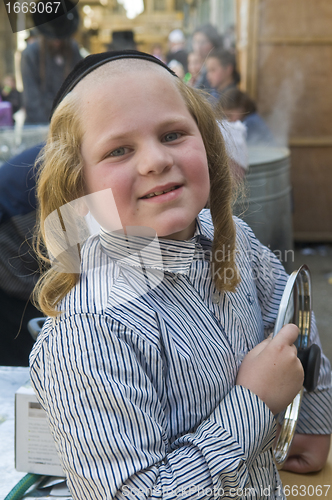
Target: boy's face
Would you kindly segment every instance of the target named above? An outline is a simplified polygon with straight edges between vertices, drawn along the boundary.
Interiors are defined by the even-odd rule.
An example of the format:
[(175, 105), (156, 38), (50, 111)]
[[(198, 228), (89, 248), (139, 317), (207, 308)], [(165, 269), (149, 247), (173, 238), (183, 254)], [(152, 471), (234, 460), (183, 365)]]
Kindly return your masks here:
[[(155, 230), (158, 236), (174, 239), (188, 239), (193, 236), (196, 216), (204, 207), (208, 198), (210, 186), (206, 152), (200, 132), (175, 85), (174, 77), (160, 68), (145, 71), (130, 71), (123, 74), (116, 74), (91, 87), (84, 95), (84, 117), (83, 126), (85, 130), (81, 148), (84, 165), (83, 173), (87, 194), (111, 188), (123, 227), (130, 226), (146, 226)], [(150, 197), (151, 192), (157, 195)]]
[(217, 57), (210, 57), (206, 59), (207, 78), (211, 86), (217, 89), (223, 85), (229, 79), (230, 75), (230, 69), (232, 70), (231, 66), (223, 66)]

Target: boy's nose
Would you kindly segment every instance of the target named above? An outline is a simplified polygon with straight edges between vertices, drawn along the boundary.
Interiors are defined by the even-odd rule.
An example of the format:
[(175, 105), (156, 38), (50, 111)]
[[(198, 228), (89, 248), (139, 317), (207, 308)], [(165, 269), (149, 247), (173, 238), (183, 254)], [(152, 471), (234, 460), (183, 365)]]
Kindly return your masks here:
[(148, 143), (142, 152), (138, 168), (140, 175), (146, 175), (152, 173), (160, 173), (164, 170), (172, 167), (174, 163), (173, 157), (168, 149), (164, 144), (160, 143)]

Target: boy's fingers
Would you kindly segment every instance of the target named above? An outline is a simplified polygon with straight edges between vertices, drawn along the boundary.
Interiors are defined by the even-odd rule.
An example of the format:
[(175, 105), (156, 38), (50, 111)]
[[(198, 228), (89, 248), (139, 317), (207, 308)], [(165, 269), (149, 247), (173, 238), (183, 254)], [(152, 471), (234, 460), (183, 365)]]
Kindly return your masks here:
[(275, 342), (286, 343), (291, 346), (293, 344), (294, 344), (298, 337), (300, 329), (296, 325), (292, 324), (288, 324), (283, 327), (273, 339)]
[(295, 351), (297, 350), (294, 344), (297, 338), (299, 333), (299, 329), (296, 325), (292, 324), (288, 324), (281, 329), (276, 336), (277, 337), (272, 338), (273, 332), (264, 340), (255, 346), (250, 352), (254, 355), (258, 355), (272, 342), (276, 343), (277, 342), (284, 344), (287, 344), (294, 347)]

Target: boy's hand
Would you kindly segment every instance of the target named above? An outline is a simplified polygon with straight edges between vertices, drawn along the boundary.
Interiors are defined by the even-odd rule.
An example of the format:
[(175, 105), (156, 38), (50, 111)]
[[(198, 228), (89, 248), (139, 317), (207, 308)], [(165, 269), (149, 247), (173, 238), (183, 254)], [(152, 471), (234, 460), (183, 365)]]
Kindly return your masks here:
[(236, 383), (245, 387), (255, 393), (260, 399), (264, 401), (273, 413), (276, 414), (285, 409), (292, 401), (303, 385), (304, 373), (302, 365), (297, 356), (297, 350), (294, 344), (299, 334), (299, 330), (297, 325), (289, 324), (284, 326), (276, 336), (272, 339), (268, 338), (259, 344), (246, 355), (241, 365), (237, 376)]
[(328, 456), (330, 445), (331, 435), (317, 435), (295, 434), (295, 435), (290, 448), (289, 455), (282, 469), (283, 470), (298, 473), (302, 473), (315, 472), (321, 470), (325, 464)]

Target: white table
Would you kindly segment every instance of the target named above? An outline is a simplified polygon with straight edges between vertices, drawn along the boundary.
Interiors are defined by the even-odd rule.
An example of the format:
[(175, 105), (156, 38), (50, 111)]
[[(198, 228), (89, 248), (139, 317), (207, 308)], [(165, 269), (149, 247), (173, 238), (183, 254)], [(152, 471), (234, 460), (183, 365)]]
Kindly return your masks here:
[(0, 500), (4, 498), (26, 473), (15, 471), (14, 448), (14, 426), (15, 422), (14, 415), (14, 403), (16, 390), (23, 385), (29, 380), (29, 367), (6, 367), (0, 366)]
[[(8, 494), (26, 474), (25, 472), (19, 472), (15, 470), (15, 456), (14, 452), (15, 426), (15, 392), (29, 381), (29, 367), (6, 367), (0, 366), (0, 500), (3, 500)], [(46, 486), (50, 487), (46, 490), (39, 490), (37, 500), (44, 500), (48, 499), (57, 500), (72, 500), (63, 478), (48, 477)], [(35, 496), (29, 496), (29, 500), (35, 500)], [(45, 496), (40, 496), (42, 491), (46, 491)]]

